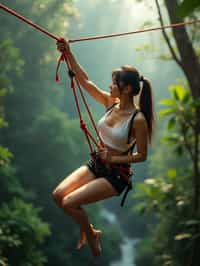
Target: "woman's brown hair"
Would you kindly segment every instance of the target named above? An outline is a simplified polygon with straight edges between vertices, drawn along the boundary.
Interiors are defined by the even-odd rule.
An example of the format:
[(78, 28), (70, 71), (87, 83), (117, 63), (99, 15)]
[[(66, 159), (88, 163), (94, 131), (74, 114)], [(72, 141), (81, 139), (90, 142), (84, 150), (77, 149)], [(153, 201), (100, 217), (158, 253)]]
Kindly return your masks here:
[[(148, 127), (148, 131), (149, 143), (152, 144), (152, 139), (154, 128), (155, 118), (154, 111), (153, 96), (151, 82), (139, 74), (138, 70), (132, 66), (126, 65), (125, 65), (118, 69), (112, 71), (112, 76), (114, 76), (117, 84), (121, 92), (124, 87), (124, 86), (131, 85), (132, 89), (132, 96), (137, 96), (140, 92), (139, 103), (139, 107), (141, 111), (144, 115), (146, 119)], [(142, 83), (142, 86), (140, 86), (140, 83)]]

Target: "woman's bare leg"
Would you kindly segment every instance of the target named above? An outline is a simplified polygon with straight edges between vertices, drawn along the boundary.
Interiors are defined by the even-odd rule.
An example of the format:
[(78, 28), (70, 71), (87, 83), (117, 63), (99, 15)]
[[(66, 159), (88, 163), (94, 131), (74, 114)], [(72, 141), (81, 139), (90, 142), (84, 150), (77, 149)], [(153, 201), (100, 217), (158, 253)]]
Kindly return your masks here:
[(100, 247), (99, 237), (95, 236), (91, 227), (89, 221), (86, 211), (80, 206), (83, 204), (87, 204), (91, 203), (111, 197), (117, 195), (117, 192), (108, 181), (104, 178), (98, 178), (86, 184), (75, 190), (62, 199), (62, 206), (66, 213), (70, 215), (80, 226), (82, 230), (86, 232), (87, 239), (92, 250), (93, 255), (96, 256), (100, 255), (101, 251), (101, 245)]
[[(61, 204), (64, 197), (76, 189), (82, 186), (83, 185), (88, 183), (96, 178), (93, 173), (89, 170), (87, 166), (84, 165), (77, 169), (68, 176), (57, 186), (53, 192), (53, 197), (55, 201), (60, 208), (62, 208), (62, 204)], [(80, 227), (80, 240), (78, 241), (77, 248), (79, 249), (85, 244), (87, 240), (86, 235), (83, 229), (83, 228)]]
[(62, 208), (61, 202), (62, 204), (62, 199), (67, 195), (83, 185), (84, 185), (95, 179), (97, 179), (96, 178), (93, 173), (89, 170), (87, 166), (81, 166), (81, 167), (72, 172), (69, 176), (68, 176), (54, 189), (53, 193), (53, 197), (58, 206)]

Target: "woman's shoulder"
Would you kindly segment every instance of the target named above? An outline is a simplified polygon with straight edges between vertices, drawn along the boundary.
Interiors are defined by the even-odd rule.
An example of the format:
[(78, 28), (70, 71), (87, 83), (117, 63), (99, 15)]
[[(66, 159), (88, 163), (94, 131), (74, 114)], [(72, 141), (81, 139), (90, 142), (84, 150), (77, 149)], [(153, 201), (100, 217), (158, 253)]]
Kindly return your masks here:
[(137, 109), (137, 114), (135, 116), (134, 120), (133, 127), (137, 128), (138, 127), (147, 127), (147, 123), (146, 119), (144, 115), (140, 109)]
[(106, 112), (113, 108), (113, 107), (119, 103), (120, 102), (116, 99), (110, 99), (106, 106), (105, 105)]

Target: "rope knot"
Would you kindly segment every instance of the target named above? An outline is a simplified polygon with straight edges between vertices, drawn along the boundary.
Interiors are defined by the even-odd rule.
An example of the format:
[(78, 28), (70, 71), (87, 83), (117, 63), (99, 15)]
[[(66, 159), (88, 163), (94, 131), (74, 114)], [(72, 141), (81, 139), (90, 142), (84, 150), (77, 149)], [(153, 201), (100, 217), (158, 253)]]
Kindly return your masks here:
[(86, 125), (83, 120), (80, 120), (80, 127), (83, 131), (87, 132), (87, 128)]
[(68, 76), (69, 74), (70, 78), (74, 78), (75, 76), (75, 72), (71, 69), (68, 70)]

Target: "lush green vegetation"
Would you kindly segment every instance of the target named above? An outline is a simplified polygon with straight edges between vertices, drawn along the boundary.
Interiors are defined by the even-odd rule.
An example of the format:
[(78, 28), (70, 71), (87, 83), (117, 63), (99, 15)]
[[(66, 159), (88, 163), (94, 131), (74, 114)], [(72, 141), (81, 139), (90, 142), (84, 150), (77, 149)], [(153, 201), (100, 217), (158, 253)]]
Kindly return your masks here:
[[(146, 265), (184, 266), (182, 265), (198, 266), (200, 258), (199, 256), (200, 222), (200, 199), (199, 195), (200, 187), (200, 166), (199, 162), (200, 136), (200, 97), (199, 84), (200, 80), (196, 77), (200, 74), (199, 55), (199, 33), (197, 30), (198, 25), (194, 25), (186, 34), (186, 29), (173, 30), (174, 44), (167, 34), (163, 32), (164, 39), (170, 49), (171, 59), (175, 61), (183, 71), (186, 79), (181, 81), (175, 85), (170, 85), (169, 90), (172, 97), (161, 99), (160, 104), (166, 107), (159, 112), (159, 118), (164, 118), (166, 122), (166, 126), (163, 131), (155, 151), (150, 160), (150, 177), (142, 183), (137, 184), (137, 193), (132, 196), (140, 202), (134, 207), (134, 211), (138, 212), (144, 215), (148, 221), (148, 232), (141, 242), (138, 244), (136, 262), (138, 266)], [(179, 7), (178, 2), (166, 0), (165, 3), (171, 23), (181, 20), (180, 16), (190, 15), (190, 19), (198, 18), (198, 1), (183, 1)], [(163, 18), (160, 5), (158, 1), (156, 1), (160, 21), (163, 26)], [(184, 58), (185, 53), (194, 55), (191, 61)], [(153, 219), (153, 224), (149, 218), (149, 214)], [(196, 14), (191, 12), (195, 10)]]
[(159, 112), (161, 117), (171, 116), (167, 124), (167, 133), (162, 139), (162, 145), (151, 158), (151, 174), (152, 178), (148, 178), (144, 182), (137, 185), (138, 192), (133, 196), (141, 200), (134, 209), (147, 216), (150, 214), (155, 216), (157, 223), (149, 226), (149, 237), (139, 244), (139, 254), (137, 260), (137, 265), (183, 265), (188, 259), (188, 254), (193, 254), (195, 247), (195, 240), (199, 238), (199, 230), (200, 218), (199, 213), (195, 209), (196, 204), (195, 181), (197, 173), (195, 171), (195, 162), (199, 155), (195, 152), (198, 135), (195, 126), (197, 122), (196, 111), (200, 104), (200, 100), (193, 100), (189, 91), (180, 86), (171, 86), (172, 97), (161, 101), (168, 108)]
[[(90, 253), (88, 247), (76, 254), (75, 249), (79, 234), (79, 227), (54, 204), (51, 194), (53, 189), (63, 178), (89, 158), (87, 146), (80, 130), (71, 92), (65, 77), (67, 71), (61, 66), (62, 80), (60, 84), (53, 83), (57, 55), (54, 42), (48, 38), (1, 11), (0, 24), (5, 26), (1, 29), (0, 56), (0, 216), (0, 265), (6, 266), (79, 265), (90, 265)], [(159, 58), (172, 60), (158, 61), (160, 53), (156, 50), (160, 42), (160, 34), (155, 39), (154, 53), (144, 49), (146, 43), (151, 43), (152, 39), (144, 36), (140, 39), (135, 35), (133, 42), (125, 39), (118, 41), (105, 40), (94, 43), (81, 44), (73, 48), (93, 80), (103, 88), (110, 82), (110, 73), (112, 69), (126, 63), (137, 65), (142, 73), (153, 81), (156, 112), (160, 111), (157, 123), (155, 145), (148, 153), (148, 162), (135, 167), (134, 189), (123, 210), (119, 208), (119, 201), (108, 201), (90, 206), (86, 206), (91, 222), (104, 230), (103, 247), (103, 256), (98, 263), (108, 265), (113, 260), (119, 258), (120, 254), (119, 246), (122, 239), (118, 226), (111, 226), (101, 215), (102, 208), (106, 207), (117, 214), (120, 224), (129, 236), (143, 238), (137, 247), (137, 266), (184, 266), (198, 266), (199, 259), (198, 255), (200, 227), (199, 194), (199, 107), (198, 92), (182, 68), (183, 74), (174, 66), (172, 55), (163, 54)], [(70, 28), (72, 36), (88, 35), (88, 32), (102, 33), (124, 30), (124, 24), (116, 24), (128, 10), (123, 8), (122, 1), (78, 1), (78, 11), (71, 1), (19, 1), (11, 0), (9, 6), (56, 34), (67, 36)], [(199, 36), (194, 25), (189, 33), (193, 38), (196, 58), (198, 58)], [(98, 119), (102, 110), (92, 99), (88, 98), (93, 110), (95, 118)], [(197, 4), (191, 5), (190, 1), (183, 1), (182, 14), (187, 14), (185, 5), (190, 5), (189, 11), (198, 12)], [(137, 45), (144, 53), (143, 58), (133, 50)], [(78, 24), (79, 15), (83, 16), (84, 23), (79, 29)], [(186, 79), (173, 85), (178, 77)], [(127, 53), (131, 45), (131, 56)], [(191, 73), (198, 78), (197, 72)], [(111, 21), (110, 13), (115, 19)], [(7, 5), (8, 1), (1, 1)], [(98, 18), (98, 23), (93, 23)], [(165, 88), (170, 87), (169, 91)]]

